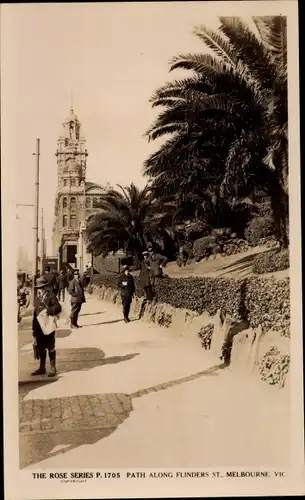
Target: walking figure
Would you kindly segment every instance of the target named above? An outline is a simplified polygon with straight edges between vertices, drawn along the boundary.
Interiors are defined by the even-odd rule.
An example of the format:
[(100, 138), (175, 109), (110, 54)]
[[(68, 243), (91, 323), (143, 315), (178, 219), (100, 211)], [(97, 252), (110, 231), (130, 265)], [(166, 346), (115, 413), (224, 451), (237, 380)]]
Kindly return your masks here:
[(123, 315), (125, 323), (130, 323), (129, 315), (132, 299), (135, 292), (135, 285), (133, 276), (130, 273), (128, 265), (123, 265), (123, 272), (118, 281), (118, 287), (121, 293), (122, 304), (123, 308)]
[(73, 278), (69, 284), (68, 291), (71, 296), (71, 328), (80, 328), (80, 325), (78, 325), (78, 317), (83, 303), (86, 302), (83, 286), (80, 277), (79, 269), (75, 269)]
[[(37, 280), (36, 289), (37, 287), (37, 296), (34, 302), (34, 313), (32, 326), (33, 336), (33, 345), (40, 361), (40, 367), (32, 373), (33, 376), (46, 374), (46, 361), (47, 351), (48, 351), (51, 368), (48, 376), (53, 378), (56, 374), (56, 361), (55, 338), (56, 323), (55, 318), (61, 311), (61, 307), (55, 294), (48, 288), (49, 282), (43, 277)], [(46, 334), (43, 328), (41, 319), (43, 311), (45, 324), (50, 320), (49, 323), (54, 326), (54, 330)]]

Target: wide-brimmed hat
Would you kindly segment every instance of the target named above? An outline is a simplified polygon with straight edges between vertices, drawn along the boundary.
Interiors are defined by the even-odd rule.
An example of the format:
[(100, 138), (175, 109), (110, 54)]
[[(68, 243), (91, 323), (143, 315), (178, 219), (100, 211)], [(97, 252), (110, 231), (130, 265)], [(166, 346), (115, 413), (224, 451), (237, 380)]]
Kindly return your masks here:
[(73, 274), (77, 274), (75, 273), (79, 274), (79, 269), (74, 269), (74, 270)]
[(143, 250), (142, 255), (148, 255), (149, 253), (147, 250), (145, 251), (144, 252)]
[(43, 277), (39, 278), (38, 277), (35, 287), (37, 288), (41, 288), (47, 286), (49, 284), (48, 280), (47, 280)]

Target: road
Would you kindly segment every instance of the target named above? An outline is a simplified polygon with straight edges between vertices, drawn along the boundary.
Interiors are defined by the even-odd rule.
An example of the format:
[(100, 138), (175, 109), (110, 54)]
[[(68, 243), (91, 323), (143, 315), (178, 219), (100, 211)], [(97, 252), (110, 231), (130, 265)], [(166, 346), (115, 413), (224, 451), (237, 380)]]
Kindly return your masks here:
[(288, 391), (275, 389), (260, 381), (245, 378), (222, 366), (219, 361), (195, 344), (167, 329), (139, 321), (134, 317), (128, 325), (122, 321), (120, 309), (115, 305), (89, 296), (80, 316), (81, 330), (59, 330), (57, 339), (58, 375), (55, 380), (44, 377), (34, 380), (29, 375), (37, 363), (32, 359), (31, 332), (25, 322), (19, 330), (19, 347), (20, 467), (51, 468), (172, 467), (237, 466), (284, 466), (288, 461), (289, 438)]

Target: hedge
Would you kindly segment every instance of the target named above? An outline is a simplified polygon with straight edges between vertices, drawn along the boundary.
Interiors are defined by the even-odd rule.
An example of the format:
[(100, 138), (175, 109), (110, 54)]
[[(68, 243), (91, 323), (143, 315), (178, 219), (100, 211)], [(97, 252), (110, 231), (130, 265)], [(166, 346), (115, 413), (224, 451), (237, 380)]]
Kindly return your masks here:
[[(279, 331), (285, 336), (290, 336), (290, 283), (289, 278), (278, 281), (274, 279), (258, 278), (254, 277), (241, 279), (227, 278), (174, 278), (164, 277), (156, 282), (157, 297), (159, 302), (168, 304), (175, 308), (182, 308), (191, 310), (201, 314), (205, 311), (214, 316), (219, 310), (222, 318), (227, 315), (237, 320), (248, 320), (250, 327), (261, 326), (263, 331), (271, 329)], [(93, 284), (117, 289), (117, 275), (96, 275), (93, 279)], [(143, 296), (138, 277), (135, 277), (136, 289), (136, 295)]]
[(281, 251), (276, 251), (272, 250), (269, 252), (264, 253), (257, 256), (256, 257), (253, 263), (252, 269), (255, 274), (264, 274), (270, 272), (274, 272), (284, 270), (290, 268), (290, 258), (289, 251), (290, 250), (286, 249)]

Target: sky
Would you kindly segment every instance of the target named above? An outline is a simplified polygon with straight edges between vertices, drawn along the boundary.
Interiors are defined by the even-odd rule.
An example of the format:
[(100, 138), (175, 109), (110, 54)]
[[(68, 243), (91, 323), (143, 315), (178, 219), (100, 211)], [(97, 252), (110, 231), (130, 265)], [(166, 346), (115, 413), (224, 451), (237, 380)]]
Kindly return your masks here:
[[(127, 185), (133, 182), (142, 188), (146, 182), (142, 170), (144, 160), (158, 148), (158, 142), (148, 143), (144, 134), (156, 116), (156, 111), (151, 108), (149, 98), (158, 87), (175, 78), (186, 76), (184, 72), (169, 73), (169, 60), (180, 53), (202, 52), (205, 46), (193, 33), (194, 27), (203, 24), (215, 30), (218, 24), (215, 2), (159, 3), (34, 4), (5, 5), (2, 9), (2, 66), (2, 104), (5, 121), (6, 152), (4, 166), (13, 169), (15, 177), (15, 204), (33, 204), (36, 137), (40, 138), (41, 149), (40, 164), (40, 206), (43, 210), (48, 254), (52, 252), (51, 240), (57, 179), (55, 151), (58, 137), (62, 132), (62, 123), (68, 115), (72, 97), (74, 109), (82, 125), (82, 135), (86, 137), (88, 153), (87, 181)], [(32, 256), (33, 207), (18, 207), (16, 228), (19, 244)], [(221, 15), (234, 15), (234, 10), (227, 5)], [(236, 2), (235, 13), (240, 15), (240, 3)]]

